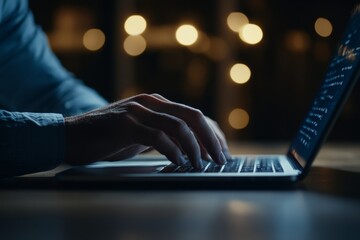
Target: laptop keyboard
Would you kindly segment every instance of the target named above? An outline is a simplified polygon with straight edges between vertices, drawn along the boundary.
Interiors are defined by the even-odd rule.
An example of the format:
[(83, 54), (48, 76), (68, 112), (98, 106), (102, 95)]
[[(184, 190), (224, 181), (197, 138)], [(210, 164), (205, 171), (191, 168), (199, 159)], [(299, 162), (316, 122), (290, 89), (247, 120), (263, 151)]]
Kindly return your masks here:
[(163, 168), (160, 172), (163, 173), (221, 173), (219, 172), (228, 173), (263, 173), (280, 172), (284, 172), (282, 167), (278, 158), (274, 157), (255, 157), (237, 158), (229, 159), (225, 165), (219, 165), (213, 162), (205, 161), (203, 159), (203, 165), (206, 166), (202, 169), (197, 169), (190, 166), (178, 166), (172, 163)]

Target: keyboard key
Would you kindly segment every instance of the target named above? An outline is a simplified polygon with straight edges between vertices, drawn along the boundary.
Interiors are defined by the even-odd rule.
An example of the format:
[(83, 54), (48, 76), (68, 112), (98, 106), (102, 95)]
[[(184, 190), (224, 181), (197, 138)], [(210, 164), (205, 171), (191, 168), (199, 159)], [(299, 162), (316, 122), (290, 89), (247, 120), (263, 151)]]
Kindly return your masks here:
[(278, 159), (274, 159), (273, 162), (274, 168), (276, 173), (277, 172), (284, 172), (284, 171), (281, 165), (279, 160)]
[(203, 166), (205, 167), (201, 169), (193, 168), (188, 172), (195, 173), (200, 173), (204, 172), (205, 168), (206, 170), (207, 165), (211, 164), (207, 161), (203, 161)]
[(272, 163), (272, 159), (270, 158), (265, 158), (261, 157), (263, 158), (259, 158), (256, 163), (256, 172), (273, 172)]
[(181, 166), (179, 167), (173, 172), (178, 173), (185, 173), (190, 171), (194, 168), (190, 166)]
[(255, 163), (255, 160), (253, 159), (246, 159), (241, 169), (241, 172), (247, 172), (245, 173), (252, 172), (253, 172)]
[(163, 168), (160, 172), (163, 173), (170, 173), (174, 172), (178, 167), (179, 169), (179, 166), (172, 163)]
[(263, 167), (259, 168), (256, 168), (256, 172), (273, 172), (273, 171), (272, 167)]
[(232, 160), (228, 160), (223, 169), (222, 172), (231, 173), (237, 173), (239, 169), (241, 161), (240, 159), (230, 159)]
[(220, 172), (223, 166), (221, 165), (216, 164), (215, 162), (211, 162), (205, 172), (210, 173), (216, 173)]

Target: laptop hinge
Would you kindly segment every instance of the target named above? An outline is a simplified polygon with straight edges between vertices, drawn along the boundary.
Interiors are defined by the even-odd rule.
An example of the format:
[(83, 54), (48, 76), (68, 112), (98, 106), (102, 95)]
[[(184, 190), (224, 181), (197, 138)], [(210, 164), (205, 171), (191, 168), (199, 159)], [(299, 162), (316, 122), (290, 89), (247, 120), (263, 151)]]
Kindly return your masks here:
[(290, 165), (291, 165), (294, 170), (300, 170), (298, 171), (303, 172), (304, 169), (291, 154), (287, 153), (289, 154), (286, 155), (289, 160)]

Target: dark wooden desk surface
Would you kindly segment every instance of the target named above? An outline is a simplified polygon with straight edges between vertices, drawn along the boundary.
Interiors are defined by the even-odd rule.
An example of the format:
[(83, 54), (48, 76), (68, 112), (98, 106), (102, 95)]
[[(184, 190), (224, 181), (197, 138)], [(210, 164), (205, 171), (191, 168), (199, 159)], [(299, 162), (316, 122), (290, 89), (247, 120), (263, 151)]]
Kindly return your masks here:
[[(22, 189), (0, 189), (0, 239), (150, 239), (302, 239), (359, 239), (360, 221), (360, 144), (327, 144), (320, 153), (310, 174), (303, 182), (295, 185), (293, 189), (271, 190), (190, 190), (158, 191), (90, 190)], [(284, 145), (267, 145), (266, 149), (262, 144), (232, 144), (233, 153), (249, 153), (270, 152), (277, 153), (285, 151)], [(40, 175), (48, 176), (51, 172)]]

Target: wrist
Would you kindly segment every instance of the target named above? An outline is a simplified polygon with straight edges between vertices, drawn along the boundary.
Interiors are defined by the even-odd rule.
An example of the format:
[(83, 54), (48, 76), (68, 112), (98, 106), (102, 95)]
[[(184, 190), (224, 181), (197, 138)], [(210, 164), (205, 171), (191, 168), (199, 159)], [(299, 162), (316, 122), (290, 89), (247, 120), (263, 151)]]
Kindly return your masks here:
[(77, 129), (79, 124), (76, 116), (72, 116), (70, 117), (66, 117), (65, 120), (65, 160), (64, 158), (65, 163), (70, 164), (76, 164), (78, 158), (80, 157), (78, 153), (80, 152), (82, 148), (80, 145), (83, 141), (81, 140)]

